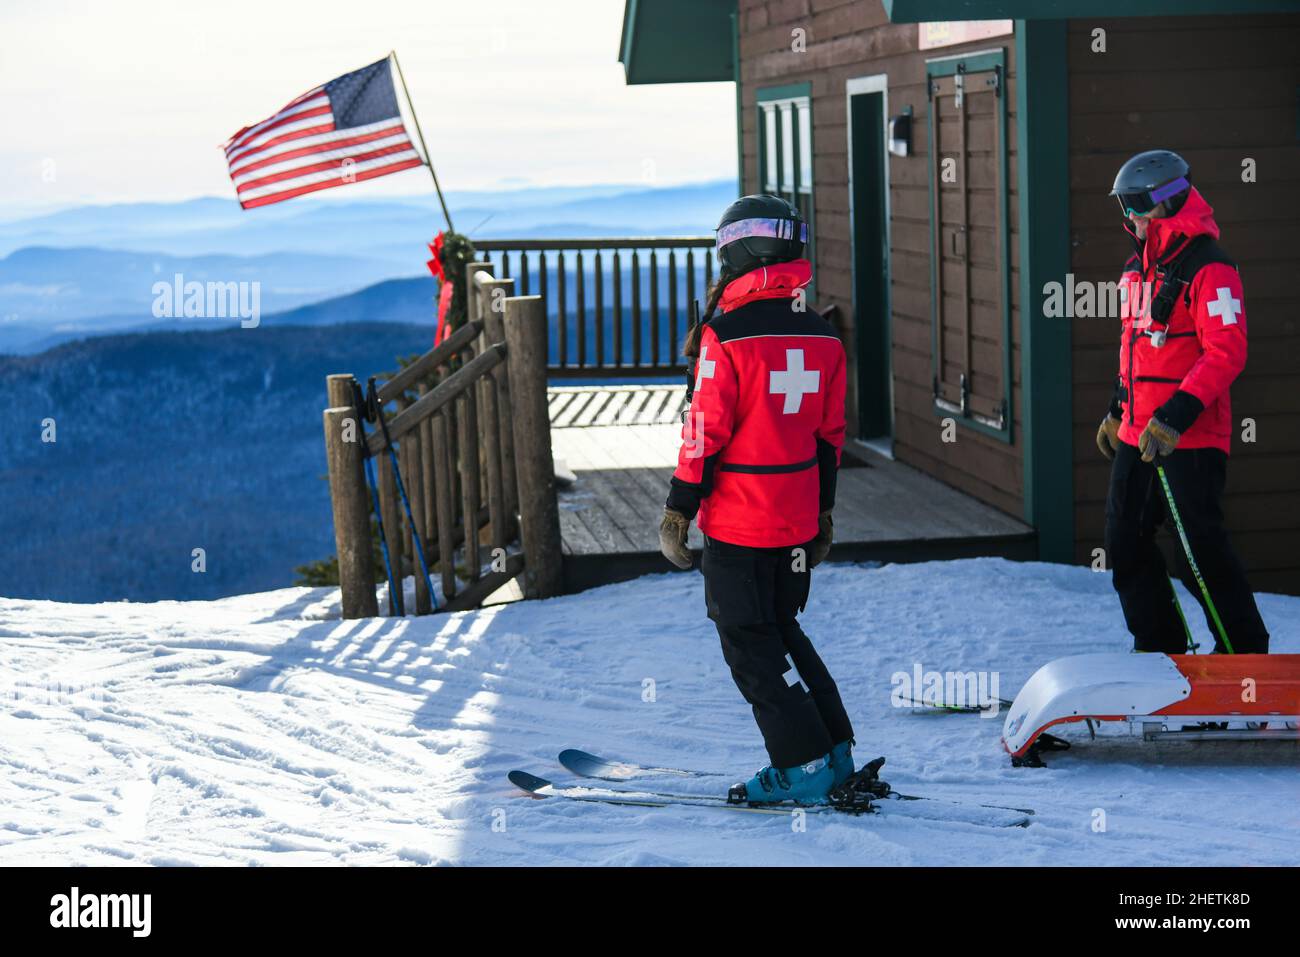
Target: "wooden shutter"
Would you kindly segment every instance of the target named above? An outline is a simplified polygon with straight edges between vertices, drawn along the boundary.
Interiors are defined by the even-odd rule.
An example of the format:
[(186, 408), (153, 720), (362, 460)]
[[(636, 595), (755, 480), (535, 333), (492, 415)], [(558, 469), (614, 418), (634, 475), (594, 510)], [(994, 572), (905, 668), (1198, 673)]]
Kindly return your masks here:
[(1007, 251), (1006, 140), (1003, 68), (1000, 52), (929, 64), (929, 95), (932, 291), (932, 340), (935, 402), (938, 409), (997, 432), (1009, 432), (1009, 357), (1010, 353), (1009, 266)]

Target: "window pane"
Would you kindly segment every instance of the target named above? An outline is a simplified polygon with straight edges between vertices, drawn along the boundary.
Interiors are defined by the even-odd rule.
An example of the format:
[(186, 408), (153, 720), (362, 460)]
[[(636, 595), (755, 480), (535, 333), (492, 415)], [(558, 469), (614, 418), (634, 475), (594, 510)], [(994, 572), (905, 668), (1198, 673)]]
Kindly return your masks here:
[(768, 192), (776, 192), (777, 150), (777, 133), (775, 109), (769, 106), (764, 108), (764, 163), (763, 178), (764, 190)]
[(782, 164), (780, 178), (782, 192), (794, 193), (793, 179), (794, 161), (794, 145), (793, 114), (795, 107), (791, 104), (787, 104), (781, 111), (782, 149)]
[(812, 163), (810, 105), (805, 104), (798, 107), (800, 155), (800, 178), (799, 187), (801, 191), (810, 191), (812, 187)]

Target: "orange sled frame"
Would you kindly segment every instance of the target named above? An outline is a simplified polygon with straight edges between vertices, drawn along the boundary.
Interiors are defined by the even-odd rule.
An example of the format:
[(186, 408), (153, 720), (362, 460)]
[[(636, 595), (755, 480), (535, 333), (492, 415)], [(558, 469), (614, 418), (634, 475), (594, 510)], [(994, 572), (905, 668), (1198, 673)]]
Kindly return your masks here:
[[(1015, 764), (1040, 764), (1037, 751), (1069, 746), (1060, 739), (1044, 733), (1053, 726), (1075, 722), (1123, 721), (1141, 725), (1145, 740), (1168, 736), (1184, 739), (1263, 739), (1300, 740), (1300, 654), (1183, 655), (1110, 653), (1068, 656), (1046, 664), (1031, 677), (1013, 701), (1004, 724), (1002, 743)], [(1239, 724), (1239, 728), (1211, 727), (1229, 722)]]

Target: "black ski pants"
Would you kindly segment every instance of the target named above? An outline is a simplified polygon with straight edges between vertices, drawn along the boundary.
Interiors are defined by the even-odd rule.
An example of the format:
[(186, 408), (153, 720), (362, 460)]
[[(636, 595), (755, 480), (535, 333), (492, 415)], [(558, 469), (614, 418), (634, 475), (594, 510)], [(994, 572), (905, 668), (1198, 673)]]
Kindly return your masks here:
[(1136, 652), (1186, 653), (1187, 635), (1178, 612), (1164, 557), (1156, 543), (1156, 530), (1164, 523), (1175, 537), (1176, 565), (1180, 579), (1201, 604), (1219, 653), (1226, 652), (1183, 553), (1155, 466), (1162, 464), (1194, 556), (1235, 653), (1267, 653), (1269, 638), (1244, 571), (1223, 527), (1222, 497), (1226, 478), (1227, 454), (1212, 448), (1178, 450), (1149, 464), (1142, 461), (1138, 449), (1122, 442), (1113, 461), (1106, 510), (1105, 551)]
[(718, 630), (725, 660), (743, 697), (750, 704), (774, 768), (788, 768), (824, 757), (833, 746), (853, 737), (853, 731), (835, 683), (812, 644), (795, 619), (808, 600), (811, 573), (807, 566), (808, 545), (786, 548), (753, 548), (729, 544), (706, 536), (702, 562), (707, 610)]

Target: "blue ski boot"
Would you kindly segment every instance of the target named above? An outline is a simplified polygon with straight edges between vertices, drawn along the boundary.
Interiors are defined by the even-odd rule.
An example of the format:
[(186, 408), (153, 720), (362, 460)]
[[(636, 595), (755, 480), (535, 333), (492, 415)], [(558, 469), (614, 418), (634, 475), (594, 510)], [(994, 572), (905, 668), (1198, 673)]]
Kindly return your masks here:
[(805, 805), (825, 803), (835, 781), (835, 774), (830, 765), (829, 754), (805, 764), (783, 769), (765, 767), (746, 783), (733, 785), (728, 794), (728, 803), (739, 804), (765, 804), (789, 801)]
[(834, 746), (829, 757), (830, 764), (834, 774), (833, 788), (838, 788), (854, 773), (855, 769), (852, 753), (853, 739), (849, 739)]

